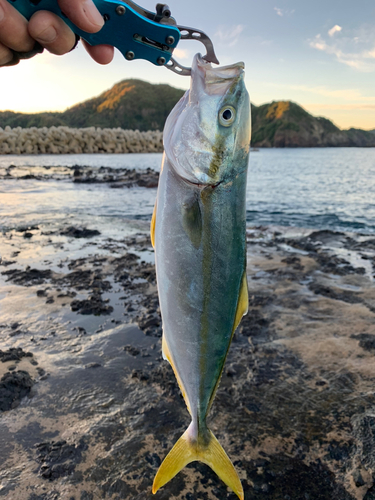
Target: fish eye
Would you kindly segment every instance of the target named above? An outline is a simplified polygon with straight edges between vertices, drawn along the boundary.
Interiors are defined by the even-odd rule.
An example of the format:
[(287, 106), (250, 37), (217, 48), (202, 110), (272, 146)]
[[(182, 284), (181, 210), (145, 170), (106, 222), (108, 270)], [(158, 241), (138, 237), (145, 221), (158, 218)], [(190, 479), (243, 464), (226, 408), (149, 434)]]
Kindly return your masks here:
[(219, 115), (219, 121), (222, 126), (226, 127), (230, 127), (233, 123), (235, 121), (236, 115), (236, 110), (231, 106), (225, 106), (220, 110)]

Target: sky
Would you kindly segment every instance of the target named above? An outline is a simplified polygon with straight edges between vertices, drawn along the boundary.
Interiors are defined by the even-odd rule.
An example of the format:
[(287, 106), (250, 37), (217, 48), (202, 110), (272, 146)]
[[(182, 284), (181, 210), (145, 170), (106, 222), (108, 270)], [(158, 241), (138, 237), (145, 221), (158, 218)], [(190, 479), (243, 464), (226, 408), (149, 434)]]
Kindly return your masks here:
[[(203, 30), (211, 37), (221, 65), (244, 61), (246, 68), (246, 84), (253, 103), (258, 105), (277, 100), (293, 100), (314, 115), (327, 117), (341, 128), (375, 129), (375, 1), (369, 0), (319, 0), (309, 1), (293, 0), (169, 0), (168, 4), (178, 24)], [(0, 109), (25, 112), (62, 111), (77, 103), (98, 95), (123, 79), (137, 78), (156, 83), (165, 83), (187, 90), (190, 78), (177, 75), (166, 69), (138, 60), (129, 62), (117, 51), (114, 61), (106, 66), (100, 66), (92, 61), (81, 45), (72, 52), (63, 56), (55, 56), (46, 52), (14, 67), (0, 68)], [(190, 66), (195, 52), (204, 52), (204, 45), (194, 41), (182, 41), (176, 49), (175, 56), (182, 65)], [(141, 6), (154, 12), (156, 0), (143, 0)]]

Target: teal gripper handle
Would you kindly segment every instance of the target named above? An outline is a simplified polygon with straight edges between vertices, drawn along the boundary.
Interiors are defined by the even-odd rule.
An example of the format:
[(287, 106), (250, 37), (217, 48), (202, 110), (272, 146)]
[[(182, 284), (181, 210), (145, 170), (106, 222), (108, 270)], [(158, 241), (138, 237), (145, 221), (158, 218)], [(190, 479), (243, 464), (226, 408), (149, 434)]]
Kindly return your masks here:
[(93, 0), (99, 11), (105, 19), (105, 24), (99, 32), (93, 34), (82, 31), (63, 14), (56, 0), (8, 0), (28, 21), (35, 12), (42, 10), (50, 11), (62, 18), (72, 31), (93, 46), (101, 44), (106, 44), (116, 47), (127, 60), (138, 59), (144, 59), (156, 65), (164, 65), (170, 61), (173, 50), (177, 45), (181, 37), (179, 29), (175, 26), (160, 24), (144, 17), (125, 3), (119, 0)]

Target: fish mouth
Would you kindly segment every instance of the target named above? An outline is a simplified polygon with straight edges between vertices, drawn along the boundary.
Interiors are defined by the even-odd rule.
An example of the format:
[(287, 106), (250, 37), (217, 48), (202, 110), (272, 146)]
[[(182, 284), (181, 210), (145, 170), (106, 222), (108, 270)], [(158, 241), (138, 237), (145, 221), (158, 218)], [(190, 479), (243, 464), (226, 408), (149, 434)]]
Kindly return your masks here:
[(193, 61), (192, 68), (191, 91), (190, 89), (191, 101), (198, 97), (200, 92), (203, 92), (209, 95), (224, 95), (230, 88), (234, 84), (244, 77), (244, 72), (245, 64), (242, 62), (238, 62), (230, 65), (218, 67), (212, 67), (211, 63), (207, 62), (200, 54), (196, 54)]

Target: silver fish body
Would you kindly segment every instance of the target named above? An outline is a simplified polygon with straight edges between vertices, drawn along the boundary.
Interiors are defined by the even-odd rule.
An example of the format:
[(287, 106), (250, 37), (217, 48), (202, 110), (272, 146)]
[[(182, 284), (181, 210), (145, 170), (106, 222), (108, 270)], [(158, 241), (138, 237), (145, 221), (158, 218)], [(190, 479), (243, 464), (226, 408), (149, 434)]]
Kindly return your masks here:
[(208, 464), (243, 499), (242, 487), (232, 464), (207, 426), (206, 419), (218, 385), (233, 334), (241, 318), (247, 311), (246, 256), (246, 181), (251, 130), (249, 97), (244, 84), (243, 63), (215, 69), (198, 55), (193, 64), (191, 88), (176, 106), (168, 118), (164, 133), (165, 150), (152, 227), (152, 235), (155, 251), (157, 278), (163, 325), (163, 351), (173, 368), (192, 418), (192, 423), (164, 461), (155, 479), (154, 492), (190, 461), (199, 460)]

